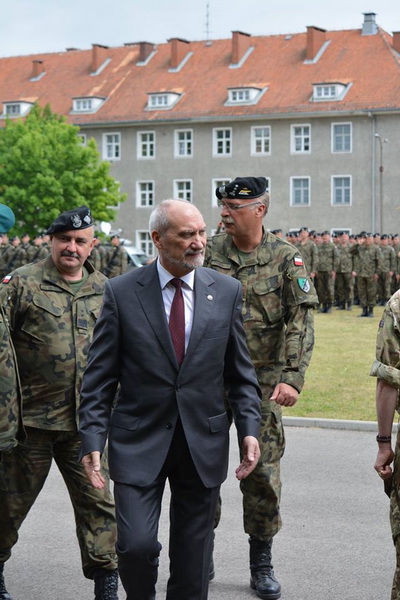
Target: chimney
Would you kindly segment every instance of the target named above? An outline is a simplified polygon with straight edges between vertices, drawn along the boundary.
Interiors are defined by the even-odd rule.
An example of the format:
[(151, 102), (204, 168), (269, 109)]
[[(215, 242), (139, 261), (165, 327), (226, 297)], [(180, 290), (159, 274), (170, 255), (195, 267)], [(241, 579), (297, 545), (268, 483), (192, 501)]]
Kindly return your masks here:
[(108, 57), (108, 46), (101, 45), (97, 44), (92, 44), (92, 55), (91, 72), (96, 73), (100, 67)]
[(154, 48), (154, 44), (147, 42), (139, 42), (139, 58), (138, 62), (145, 62), (152, 52), (153, 52)]
[(313, 61), (325, 42), (326, 40), (326, 30), (313, 26), (307, 26), (307, 38), (306, 61)]
[(245, 33), (240, 31), (232, 31), (232, 57), (231, 62), (235, 65), (239, 63), (243, 58), (250, 46), (250, 34)]
[(375, 21), (376, 13), (370, 12), (368, 13), (363, 13), (364, 15), (364, 20), (362, 28), (362, 35), (374, 35), (377, 33), (378, 29)]
[(400, 53), (400, 32), (393, 32), (393, 48), (396, 52)]
[(32, 63), (32, 70), (31, 79), (35, 79), (39, 77), (43, 72), (44, 74), (44, 64), (42, 60), (33, 60)]
[(190, 43), (186, 40), (179, 38), (172, 38), (167, 40), (171, 45), (171, 52), (170, 69), (177, 69), (190, 50)]

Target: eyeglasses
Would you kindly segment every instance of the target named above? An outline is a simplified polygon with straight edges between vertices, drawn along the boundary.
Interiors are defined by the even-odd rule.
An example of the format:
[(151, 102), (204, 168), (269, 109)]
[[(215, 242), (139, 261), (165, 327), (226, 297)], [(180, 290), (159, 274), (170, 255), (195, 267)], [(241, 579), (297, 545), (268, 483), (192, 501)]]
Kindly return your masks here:
[(218, 198), (217, 203), (217, 204), (219, 208), (225, 208), (230, 211), (233, 212), (246, 207), (249, 207), (261, 204), (261, 202), (257, 200), (257, 201), (252, 202), (245, 204), (236, 205), (228, 203), (225, 202), (219, 199)]

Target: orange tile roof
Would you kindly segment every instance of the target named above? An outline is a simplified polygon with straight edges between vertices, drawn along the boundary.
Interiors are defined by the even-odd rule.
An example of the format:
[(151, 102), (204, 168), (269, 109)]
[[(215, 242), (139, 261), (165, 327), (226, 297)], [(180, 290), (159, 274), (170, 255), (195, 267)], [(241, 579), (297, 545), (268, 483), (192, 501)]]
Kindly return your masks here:
[[(329, 43), (317, 62), (306, 63), (307, 32), (298, 34), (249, 37), (249, 45), (254, 48), (240, 68), (230, 68), (232, 53), (232, 39), (215, 40), (209, 46), (204, 42), (192, 42), (184, 46), (193, 53), (181, 69), (174, 72), (170, 72), (171, 42), (158, 45), (154, 55), (145, 66), (138, 66), (140, 44), (110, 48), (105, 52), (111, 60), (98, 75), (91, 75), (92, 50), (75, 50), (58, 53), (4, 58), (0, 58), (0, 102), (19, 101), (38, 102), (42, 105), (49, 103), (54, 112), (67, 115), (70, 121), (77, 124), (91, 124), (180, 120), (214, 120), (267, 115), (316, 113), (400, 109), (400, 58), (393, 48), (392, 36), (378, 28), (376, 35), (361, 35), (361, 30), (326, 31), (325, 38)], [(350, 82), (351, 86), (343, 101), (310, 102), (314, 83)], [(228, 88), (245, 86), (269, 87), (256, 105), (225, 106)], [(145, 110), (149, 92), (174, 91), (183, 95), (171, 110)], [(96, 113), (71, 115), (72, 97), (103, 96), (108, 99)], [(42, 60), (46, 74), (37, 81), (30, 81), (33, 60)]]

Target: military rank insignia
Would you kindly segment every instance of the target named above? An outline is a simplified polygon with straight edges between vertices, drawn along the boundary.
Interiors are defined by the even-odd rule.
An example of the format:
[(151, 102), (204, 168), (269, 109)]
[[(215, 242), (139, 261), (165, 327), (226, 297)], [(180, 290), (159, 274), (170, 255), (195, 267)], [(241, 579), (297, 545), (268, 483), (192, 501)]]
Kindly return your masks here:
[(293, 260), (294, 260), (294, 265), (299, 267), (303, 267), (304, 265), (304, 264), (303, 260), (301, 256), (295, 256)]
[(306, 278), (298, 278), (297, 281), (300, 288), (303, 292), (307, 293), (309, 292), (311, 288), (309, 280)]

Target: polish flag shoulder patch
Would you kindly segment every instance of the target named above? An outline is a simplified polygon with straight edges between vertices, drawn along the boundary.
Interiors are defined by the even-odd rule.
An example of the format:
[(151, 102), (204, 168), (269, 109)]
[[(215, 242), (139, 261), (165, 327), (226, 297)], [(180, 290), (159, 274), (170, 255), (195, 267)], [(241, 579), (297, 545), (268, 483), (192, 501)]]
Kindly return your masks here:
[(304, 263), (302, 257), (298, 256), (295, 256), (294, 259), (294, 265), (300, 267), (300, 266), (304, 266)]
[(12, 279), (12, 275), (8, 275), (4, 277), (2, 281), (3, 284), (8, 284), (11, 279)]

